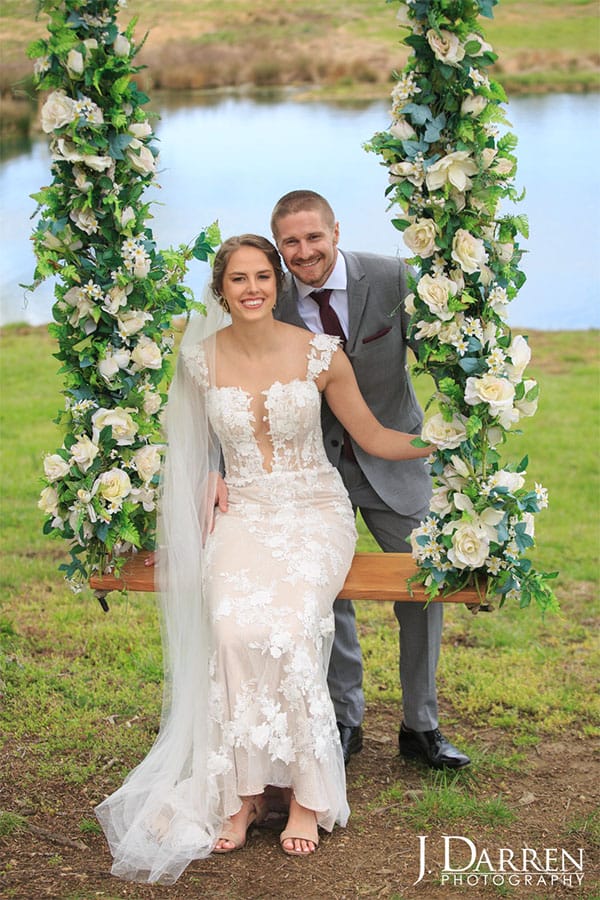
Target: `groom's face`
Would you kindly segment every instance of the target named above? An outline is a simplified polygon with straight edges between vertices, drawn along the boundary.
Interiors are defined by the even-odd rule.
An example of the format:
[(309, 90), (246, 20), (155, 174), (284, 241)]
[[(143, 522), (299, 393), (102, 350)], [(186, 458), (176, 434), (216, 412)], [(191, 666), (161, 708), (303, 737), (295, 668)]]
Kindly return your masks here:
[(282, 217), (277, 222), (276, 242), (279, 250), (289, 271), (303, 283), (318, 288), (324, 284), (335, 266), (339, 233), (339, 223), (329, 224), (318, 210), (305, 210)]

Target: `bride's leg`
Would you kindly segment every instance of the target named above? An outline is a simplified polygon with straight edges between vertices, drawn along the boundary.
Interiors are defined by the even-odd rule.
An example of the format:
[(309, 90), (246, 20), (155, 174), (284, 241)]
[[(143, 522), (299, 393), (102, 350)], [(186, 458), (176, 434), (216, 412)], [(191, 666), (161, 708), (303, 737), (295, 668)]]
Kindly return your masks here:
[(263, 799), (261, 794), (257, 796), (241, 797), (242, 805), (239, 811), (224, 822), (221, 835), (215, 845), (214, 852), (225, 853), (240, 849), (245, 845), (247, 831), (251, 824), (259, 819), (263, 813)]
[(282, 833), (280, 839), (283, 851), (292, 855), (308, 855), (315, 852), (318, 846), (318, 833), (317, 820), (315, 811), (300, 805), (292, 793), (290, 800), (289, 818), (285, 829)]

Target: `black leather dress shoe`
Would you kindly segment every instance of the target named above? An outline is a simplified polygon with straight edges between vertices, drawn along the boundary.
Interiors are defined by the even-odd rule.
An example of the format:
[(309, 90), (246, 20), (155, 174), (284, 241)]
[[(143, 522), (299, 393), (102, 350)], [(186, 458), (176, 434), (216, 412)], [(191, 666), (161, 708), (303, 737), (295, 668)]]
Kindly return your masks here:
[(408, 728), (402, 723), (398, 735), (400, 755), (406, 758), (419, 759), (434, 769), (452, 768), (457, 769), (470, 765), (470, 758), (445, 739), (438, 728), (428, 731), (416, 731)]
[(363, 732), (361, 726), (350, 726), (344, 725), (338, 722), (337, 724), (340, 736), (340, 739), (343, 755), (344, 762), (346, 766), (350, 759), (351, 755), (358, 753), (362, 750), (363, 744)]

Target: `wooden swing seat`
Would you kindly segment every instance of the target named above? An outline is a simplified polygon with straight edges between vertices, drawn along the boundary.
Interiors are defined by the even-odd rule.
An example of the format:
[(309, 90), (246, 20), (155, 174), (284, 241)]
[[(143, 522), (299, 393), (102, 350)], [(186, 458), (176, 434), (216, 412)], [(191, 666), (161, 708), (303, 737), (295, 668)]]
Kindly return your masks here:
[[(360, 552), (355, 555), (343, 587), (337, 597), (341, 599), (420, 602), (425, 602), (427, 598), (421, 585), (413, 585), (411, 594), (406, 581), (417, 573), (417, 566), (410, 554), (399, 553)], [(101, 604), (106, 594), (116, 590), (145, 591), (150, 592), (157, 590), (155, 579), (156, 567), (144, 565), (149, 552), (140, 552), (127, 557), (118, 577), (112, 574), (94, 575), (90, 578), (90, 586), (96, 593)], [(468, 605), (479, 605), (481, 599), (474, 587), (468, 587), (445, 597), (437, 596), (435, 602), (464, 603)]]

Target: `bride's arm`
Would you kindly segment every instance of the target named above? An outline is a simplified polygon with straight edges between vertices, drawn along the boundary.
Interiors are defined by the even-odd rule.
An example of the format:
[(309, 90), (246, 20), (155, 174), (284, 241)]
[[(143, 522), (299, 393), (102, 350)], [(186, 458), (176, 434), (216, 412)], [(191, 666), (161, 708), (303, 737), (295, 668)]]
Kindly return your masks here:
[(360, 391), (351, 364), (342, 350), (334, 353), (329, 369), (321, 375), (319, 381), (332, 412), (362, 449), (371, 455), (390, 460), (412, 459), (427, 457), (437, 448), (433, 445), (423, 448), (413, 446), (411, 442), (416, 435), (384, 427), (371, 412)]

